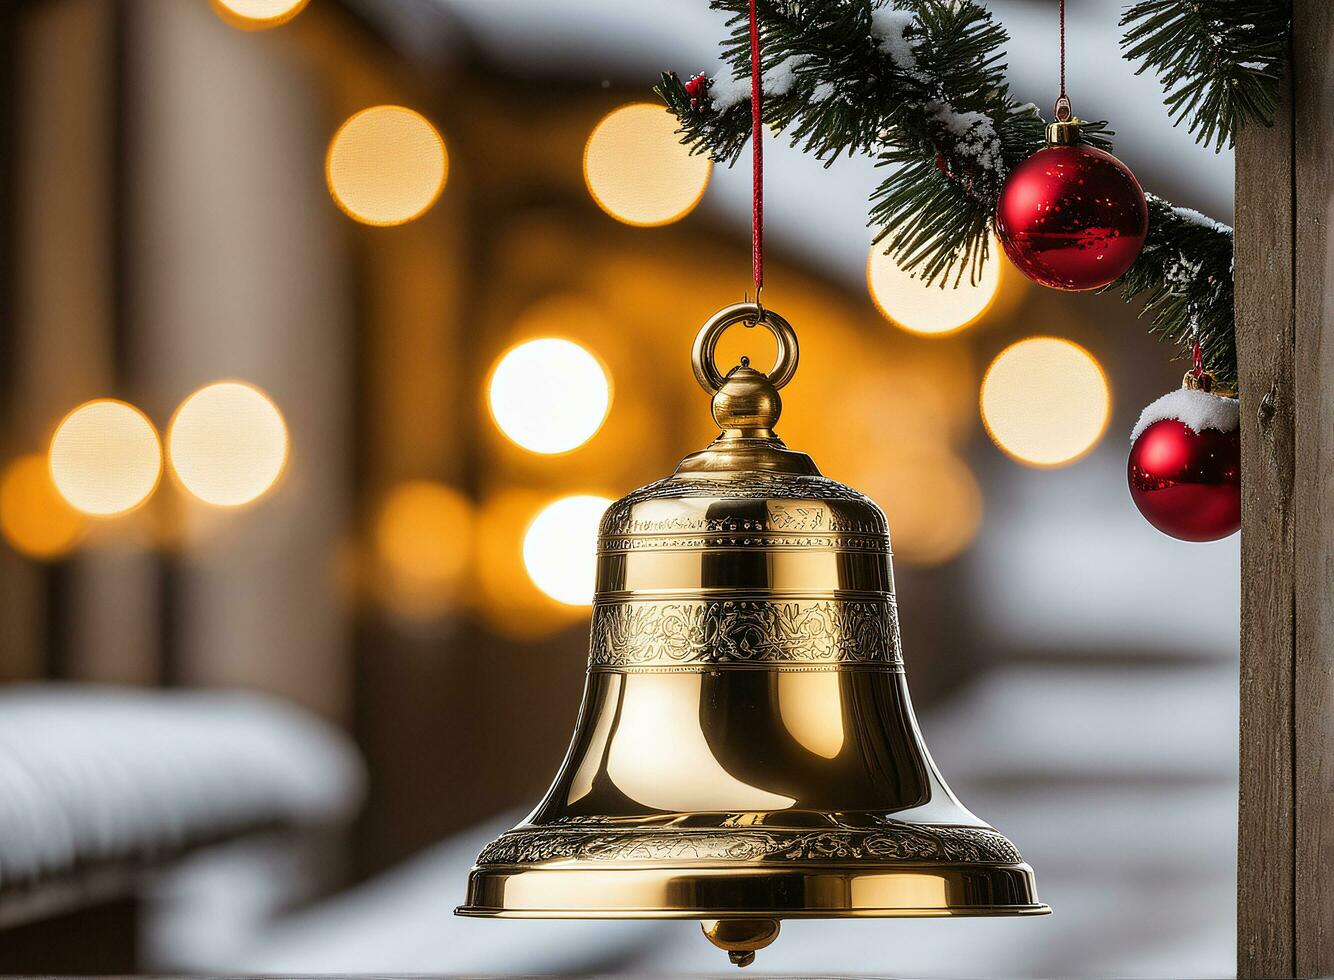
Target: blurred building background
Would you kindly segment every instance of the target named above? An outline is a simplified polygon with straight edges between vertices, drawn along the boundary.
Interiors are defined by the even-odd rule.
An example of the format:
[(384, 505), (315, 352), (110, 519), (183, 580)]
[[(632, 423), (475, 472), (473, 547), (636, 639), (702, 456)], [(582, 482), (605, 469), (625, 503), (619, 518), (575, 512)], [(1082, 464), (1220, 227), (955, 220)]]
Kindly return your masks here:
[[(280, 972), (686, 972), (721, 968), (691, 923), (487, 923), (450, 918), (479, 845), (537, 801), (565, 751), (581, 691), (589, 608), (578, 599), (586, 558), (576, 542), (538, 536), (535, 517), (564, 497), (615, 497), (663, 475), (714, 434), (687, 357), (698, 324), (749, 285), (749, 174), (650, 154), (652, 127), (585, 147), (608, 112), (647, 100), (658, 70), (715, 71), (723, 19), (702, 3), (504, 0), (313, 0), (286, 23), (255, 31), (253, 0), (26, 0), (0, 8), (0, 371), (1, 671), (13, 711), (50, 692), (20, 682), (75, 682), (92, 701), (54, 704), (56, 734), (131, 687), (127, 719), (191, 688), (260, 692), (244, 711), (277, 712), (271, 749), (311, 777), (311, 792), (289, 799), (282, 767), (181, 755), (197, 777), (269, 785), (270, 817), (321, 827), (315, 845), (249, 834), (201, 834), (190, 858), (152, 876), (151, 901), (134, 916), (137, 966), (168, 970)], [(1128, 431), (1142, 406), (1179, 383), (1181, 369), (1117, 298), (1045, 292), (1004, 267), (997, 284), (929, 295), (871, 260), (865, 201), (880, 175), (866, 158), (824, 167), (774, 137), (766, 148), (768, 273), (765, 300), (798, 328), (802, 368), (784, 395), (783, 438), (882, 503), (891, 521), (908, 673), (929, 746), (957, 794), (1021, 846), (1056, 914), (1042, 920), (791, 923), (761, 969), (914, 975), (1221, 975), (1233, 971), (1238, 540), (1190, 546), (1162, 537), (1138, 517), (1124, 488)], [(1082, 116), (1112, 120), (1119, 154), (1154, 192), (1228, 221), (1232, 160), (1198, 148), (1166, 119), (1156, 79), (1135, 77), (1115, 47), (1117, 4), (1071, 2), (1072, 93)], [(1047, 103), (1054, 88), (1055, 15), (1051, 3), (999, 0), (988, 5), (1011, 32), (1011, 79), (1020, 98)], [(411, 107), (444, 141), (443, 173), (428, 129), (391, 132), (409, 165), (401, 186), (366, 188), (345, 120), (382, 104)], [(1013, 343), (1038, 335), (1076, 342), (1075, 366), (997, 396), (984, 427), (978, 397), (987, 366)], [(506, 388), (496, 365), (516, 345), (548, 336), (576, 342), (595, 366), (546, 350), (542, 387), (518, 372)], [(168, 447), (162, 474), (84, 453), (86, 439), (130, 447), (144, 417)], [(499, 426), (569, 411), (575, 448), (555, 454), (527, 450)], [(46, 457), (58, 428), (69, 433), (69, 484), (51, 485)], [(104, 748), (154, 758), (173, 728), (145, 733)], [(119, 420), (70, 412), (104, 397), (137, 407)], [(764, 337), (742, 336), (723, 352), (768, 363)], [(13, 721), (13, 753), (22, 761), (42, 726)], [(0, 924), (29, 929), (44, 916), (0, 906)], [(438, 180), (423, 212), (402, 224), (417, 185)], [(221, 449), (244, 423), (255, 436), (239, 456)], [(1058, 413), (1041, 401), (1048, 385), (1068, 391)], [(70, 790), (71, 807), (107, 805)]]

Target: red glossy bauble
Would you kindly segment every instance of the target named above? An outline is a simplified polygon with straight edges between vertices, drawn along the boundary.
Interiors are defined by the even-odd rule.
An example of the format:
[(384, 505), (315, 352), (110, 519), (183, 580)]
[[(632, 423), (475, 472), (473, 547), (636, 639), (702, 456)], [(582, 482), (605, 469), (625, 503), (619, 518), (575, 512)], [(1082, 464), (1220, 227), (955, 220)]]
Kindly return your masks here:
[(1131, 171), (1111, 154), (1083, 144), (1048, 146), (1022, 162), (1011, 172), (1000, 193), (996, 214), (997, 233), (1008, 257), (1028, 278), (1052, 288), (1077, 291), (1097, 289), (1112, 283), (1129, 269), (1140, 252), (1149, 226), (1145, 195)]
[(1224, 432), (1206, 428), (1197, 433), (1182, 422), (1168, 418), (1153, 423), (1141, 433), (1132, 446), (1128, 466), (1128, 479), (1131, 496), (1143, 516), (1158, 530), (1182, 540), (1200, 542), (1225, 538), (1240, 529), (1240, 430)]

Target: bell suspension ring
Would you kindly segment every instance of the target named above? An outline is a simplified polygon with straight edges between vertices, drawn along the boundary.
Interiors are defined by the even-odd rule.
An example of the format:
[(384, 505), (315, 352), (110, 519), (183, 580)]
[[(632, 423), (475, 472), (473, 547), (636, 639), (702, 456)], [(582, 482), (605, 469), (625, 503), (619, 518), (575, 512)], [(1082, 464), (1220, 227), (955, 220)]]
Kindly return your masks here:
[(763, 325), (773, 334), (777, 347), (776, 361), (767, 376), (774, 389), (780, 389), (788, 384), (796, 373), (799, 357), (799, 350), (796, 332), (787, 320), (778, 314), (757, 303), (736, 303), (717, 312), (702, 326), (695, 339), (692, 351), (692, 366), (695, 377), (702, 388), (712, 396), (723, 388), (726, 378), (717, 367), (716, 358), (717, 345), (722, 336), (730, 327), (740, 324), (748, 326)]

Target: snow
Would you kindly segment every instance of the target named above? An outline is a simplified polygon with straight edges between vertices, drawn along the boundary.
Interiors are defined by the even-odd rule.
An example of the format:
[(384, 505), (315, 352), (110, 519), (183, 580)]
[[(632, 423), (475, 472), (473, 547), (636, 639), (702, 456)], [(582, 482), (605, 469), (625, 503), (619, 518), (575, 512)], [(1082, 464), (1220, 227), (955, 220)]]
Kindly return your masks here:
[(1202, 260), (1194, 259), (1178, 251), (1164, 262), (1164, 280), (1166, 288), (1173, 294), (1189, 296), (1195, 288), (1203, 266)]
[(728, 70), (724, 69), (711, 77), (709, 90), (714, 110), (722, 112), (749, 99), (751, 90), (751, 80), (749, 76), (739, 78), (732, 75)]
[(913, 72), (917, 67), (917, 58), (912, 44), (905, 36), (907, 29), (915, 25), (915, 16), (912, 11), (899, 10), (889, 6), (882, 6), (871, 9), (871, 33), (880, 40), (879, 47), (888, 54), (895, 66), (907, 72)]
[(341, 734), (297, 710), (257, 695), (217, 692), (149, 692), (111, 687), (56, 685), (15, 685), (0, 692), (0, 887), (70, 870), (83, 862), (154, 857), (204, 840), (275, 824), (303, 825), (335, 821), (349, 815), (361, 801), (364, 777), (358, 753)]
[(1233, 228), (1210, 217), (1192, 208), (1180, 206), (1174, 206), (1168, 201), (1151, 193), (1145, 193), (1146, 201), (1163, 205), (1167, 207), (1179, 218), (1184, 221), (1210, 230), (1229, 235), (1233, 234)]
[(1228, 432), (1235, 430), (1239, 424), (1239, 404), (1237, 399), (1219, 396), (1192, 389), (1180, 388), (1160, 397), (1144, 409), (1131, 433), (1132, 444), (1152, 424), (1167, 419), (1177, 419), (1197, 434), (1206, 429)]
[(763, 91), (765, 95), (785, 95), (790, 91), (796, 80), (796, 70), (808, 60), (807, 56), (801, 55), (792, 55), (763, 74)]
[(1191, 208), (1180, 206), (1175, 206), (1171, 209), (1175, 215), (1188, 223), (1204, 227), (1217, 232), (1228, 234), (1232, 234), (1233, 230), (1230, 226), (1224, 224)]
[[(725, 69), (711, 77), (709, 92), (714, 110), (720, 112), (749, 100), (751, 92), (751, 79), (749, 74), (739, 77), (733, 76)], [(796, 69), (806, 62), (806, 55), (792, 55), (762, 74), (762, 89), (765, 96), (782, 96), (789, 92), (796, 80)]]
[(832, 100), (836, 95), (836, 89), (833, 83), (826, 81), (815, 85), (812, 90), (812, 100), (816, 102), (826, 102)]
[(992, 120), (986, 115), (977, 111), (958, 112), (946, 101), (934, 100), (927, 103), (925, 107), (929, 115), (957, 138), (956, 151), (972, 159), (980, 169), (998, 172), (1002, 166), (999, 141)]

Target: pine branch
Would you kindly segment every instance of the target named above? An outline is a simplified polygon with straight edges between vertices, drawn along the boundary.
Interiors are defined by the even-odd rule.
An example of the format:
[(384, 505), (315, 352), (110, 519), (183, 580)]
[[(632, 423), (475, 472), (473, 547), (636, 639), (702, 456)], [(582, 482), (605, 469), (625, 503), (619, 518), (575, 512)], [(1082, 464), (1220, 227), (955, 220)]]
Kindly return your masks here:
[(1233, 238), (1231, 229), (1191, 209), (1175, 206), (1149, 193), (1149, 232), (1144, 246), (1134, 265), (1116, 284), (1127, 302), (1142, 297), (1144, 302), (1139, 315), (1150, 317), (1150, 333), (1178, 347), (1185, 358), (1192, 347), (1197, 325), (1206, 368), (1226, 387), (1235, 387), (1237, 377), (1234, 327)]
[(1164, 101), (1176, 123), (1189, 118), (1189, 130), (1203, 146), (1212, 143), (1216, 152), (1234, 145), (1237, 133), (1248, 121), (1270, 125), (1277, 104), (1291, 18), (1291, 0), (1143, 0), (1125, 11), (1120, 26), (1132, 25), (1121, 42), (1125, 59), (1141, 62), (1137, 75), (1151, 69), (1159, 75), (1168, 93)]
[[(789, 134), (792, 143), (830, 163), (841, 154), (869, 154), (890, 172), (871, 195), (870, 223), (884, 229), (877, 236), (897, 262), (928, 282), (957, 285), (966, 271), (974, 281), (988, 255), (997, 198), (1009, 170), (1044, 145), (1044, 122), (1036, 106), (1015, 102), (1005, 79), (1005, 30), (974, 0), (757, 0), (762, 36), (765, 122)], [(1138, 263), (1117, 283), (1127, 301), (1142, 296), (1152, 332), (1188, 352), (1194, 323), (1198, 321), (1210, 364), (1221, 383), (1232, 384), (1236, 375), (1232, 322), (1231, 229), (1152, 197), (1149, 236)], [(665, 73), (657, 90), (677, 117), (685, 144), (729, 166), (739, 157), (750, 134), (748, 0), (711, 0), (711, 7), (729, 12), (730, 33), (721, 45), (727, 66), (692, 97), (676, 74)], [(1110, 150), (1109, 133), (1104, 123), (1086, 123), (1080, 130), (1087, 142)]]

